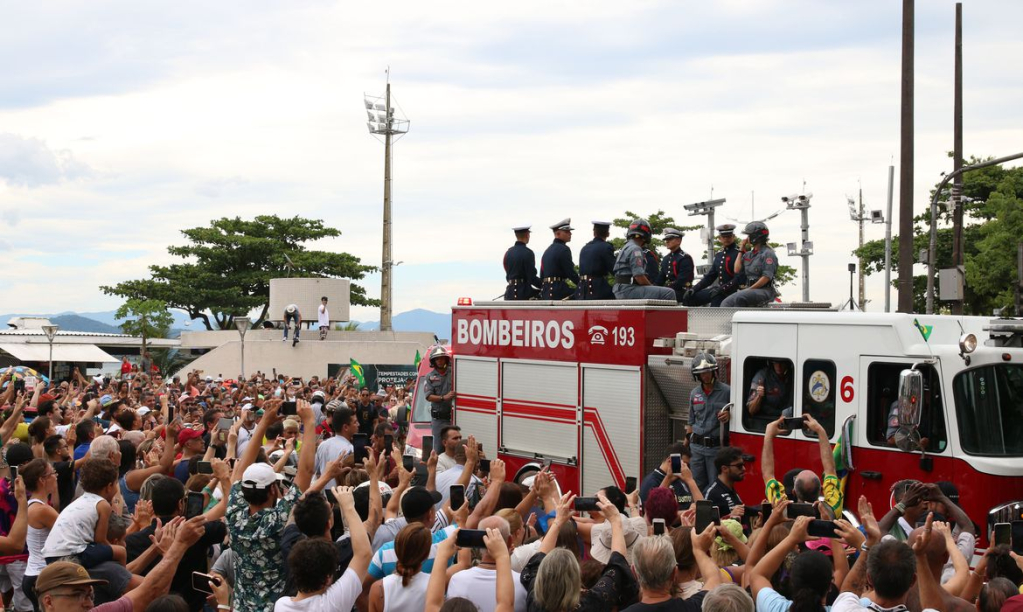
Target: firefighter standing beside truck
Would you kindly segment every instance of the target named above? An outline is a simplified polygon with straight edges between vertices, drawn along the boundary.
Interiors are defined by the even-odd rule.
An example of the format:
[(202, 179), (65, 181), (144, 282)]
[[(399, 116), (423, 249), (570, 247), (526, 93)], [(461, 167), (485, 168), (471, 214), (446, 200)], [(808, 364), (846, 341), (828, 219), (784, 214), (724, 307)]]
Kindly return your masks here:
[(615, 261), (614, 247), (606, 241), (609, 235), (610, 222), (604, 221), (592, 221), (594, 238), (581, 249), (579, 257), (579, 267), (580, 279), (574, 299), (583, 300), (608, 300), (614, 298), (608, 278), (612, 271)]
[(710, 271), (702, 277), (700, 281), (683, 295), (682, 304), (686, 306), (700, 306), (709, 305), (713, 307), (719, 307), (724, 299), (737, 291), (742, 276), (735, 273), (735, 263), (741, 256), (738, 248), (735, 243), (734, 231), (736, 226), (732, 224), (724, 224), (717, 227), (719, 241), (722, 249), (715, 254)]
[(746, 275), (742, 289), (723, 300), (721, 307), (756, 307), (763, 306), (774, 300), (777, 295), (774, 285), (774, 279), (778, 265), (777, 255), (768, 244), (769, 229), (763, 222), (755, 221), (746, 225), (744, 232), (747, 236), (740, 250), (743, 256), (736, 261), (736, 276)]
[(662, 259), (656, 283), (657, 285), (669, 287), (675, 291), (677, 301), (681, 302), (683, 296), (691, 286), (694, 278), (694, 263), (692, 257), (681, 249), (682, 232), (674, 228), (666, 228), (663, 233), (665, 243), (670, 252)]
[(653, 285), (646, 268), (648, 264), (642, 247), (650, 242), (652, 235), (649, 222), (638, 217), (630, 224), (627, 234), (628, 241), (617, 256), (614, 267), (615, 281), (613, 292), (616, 299), (658, 299), (675, 301), (675, 293), (672, 289)]
[(503, 262), (506, 273), (507, 286), (504, 297), (505, 301), (518, 301), (532, 299), (539, 295), (540, 280), (537, 275), (534, 252), (527, 247), (530, 236), (530, 225), (513, 228), (516, 238), (516, 243), (506, 251)]
[(568, 284), (569, 279), (578, 286), (579, 278), (572, 260), (572, 254), (567, 244), (571, 239), (573, 229), (570, 224), (570, 218), (566, 218), (551, 227), (555, 235), (554, 240), (544, 253), (541, 260), (541, 274), (542, 283), (540, 297), (545, 300), (562, 300), (572, 296), (574, 290)]
[[(720, 432), (722, 427), (726, 427), (730, 417), (730, 410), (725, 408), (729, 404), (730, 387), (716, 379), (719, 367), (714, 356), (707, 353), (698, 353), (693, 359), (692, 372), (695, 380), (700, 384), (691, 391), (688, 422), (686, 429), (692, 456), (690, 467), (698, 487), (703, 490), (718, 477), (718, 471), (714, 464), (714, 460), (722, 443)], [(724, 445), (728, 444), (726, 430)]]
[(443, 346), (437, 346), (429, 353), (429, 362), (434, 369), (427, 375), (425, 391), (427, 401), (431, 402), (431, 427), (433, 439), (437, 442), (442, 441), (441, 431), (451, 425), (452, 411), (452, 403), (456, 395), (453, 389), (453, 381), (450, 354)]

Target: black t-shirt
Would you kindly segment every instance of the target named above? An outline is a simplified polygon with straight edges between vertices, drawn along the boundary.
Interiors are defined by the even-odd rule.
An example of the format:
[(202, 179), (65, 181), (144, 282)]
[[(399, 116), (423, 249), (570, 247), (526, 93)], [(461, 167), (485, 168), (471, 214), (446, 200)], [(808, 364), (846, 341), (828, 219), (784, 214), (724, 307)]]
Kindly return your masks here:
[[(307, 538), (294, 523), (286, 525), (281, 537), (281, 547), (282, 555), (285, 561), (285, 579), (286, 583), (284, 595), (294, 597), (297, 593), (297, 588), (290, 573), (290, 564), (288, 558), (294, 545)], [(334, 543), (339, 557), (339, 564), (335, 571), (334, 582), (338, 580), (348, 567), (354, 555), (350, 537)]]
[(53, 462), (52, 465), (57, 475), (57, 485), (59, 500), (59, 510), (62, 511), (73, 501), (76, 487), (74, 467), (74, 461), (63, 461)]
[(372, 429), (378, 415), (378, 410), (372, 402), (364, 406), (361, 402), (357, 402), (354, 406), (354, 410), (356, 414), (359, 425), (359, 432), (368, 435), (372, 435)]
[(729, 487), (719, 479), (709, 485), (704, 493), (704, 498), (712, 502), (719, 510), (722, 519), (728, 516), (735, 507), (742, 505), (742, 501), (737, 492)]
[(652, 604), (637, 603), (624, 609), (622, 612), (698, 612), (702, 609), (702, 604), (706, 591), (701, 591), (688, 599), (684, 599), (672, 598), (660, 603)]
[[(208, 559), (209, 547), (223, 542), (227, 534), (227, 528), (222, 520), (205, 523), (205, 533), (198, 542), (187, 550), (179, 563), (171, 584), (170, 591), (180, 595), (185, 599), (192, 611), (202, 611), (207, 595), (192, 588), (192, 572), (208, 573), (209, 563)], [(149, 527), (127, 536), (125, 542), (128, 562), (133, 561), (148, 549), (151, 543), (149, 537), (155, 533), (155, 521)], [(157, 564), (158, 559), (140, 573), (145, 575)], [(175, 517), (160, 517), (164, 524)]]

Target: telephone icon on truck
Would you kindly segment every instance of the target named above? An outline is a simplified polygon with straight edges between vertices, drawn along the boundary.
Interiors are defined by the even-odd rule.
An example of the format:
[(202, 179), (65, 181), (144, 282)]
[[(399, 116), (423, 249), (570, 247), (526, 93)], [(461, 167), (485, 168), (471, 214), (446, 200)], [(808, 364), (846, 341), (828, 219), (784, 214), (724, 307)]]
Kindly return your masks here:
[(591, 344), (596, 345), (604, 345), (609, 332), (608, 328), (598, 325), (593, 325), (588, 331)]

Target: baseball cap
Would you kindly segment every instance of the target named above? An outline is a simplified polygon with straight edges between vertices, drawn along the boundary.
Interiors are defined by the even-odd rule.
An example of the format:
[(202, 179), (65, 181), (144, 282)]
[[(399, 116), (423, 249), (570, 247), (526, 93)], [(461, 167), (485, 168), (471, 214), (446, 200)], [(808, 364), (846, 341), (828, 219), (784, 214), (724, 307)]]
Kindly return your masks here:
[(283, 480), (284, 476), (276, 473), (270, 465), (265, 463), (255, 463), (246, 468), (242, 476), (242, 488), (253, 490), (264, 490), (279, 480)]
[(200, 438), (202, 437), (202, 433), (197, 430), (189, 428), (185, 428), (180, 431), (178, 435), (178, 443), (183, 445), (193, 439)]
[(106, 395), (101, 396), (100, 401), (101, 406), (106, 407), (110, 405), (114, 402), (114, 398), (109, 394), (104, 394)]
[(400, 505), (402, 513), (406, 518), (410, 517), (414, 518), (424, 516), (430, 509), (444, 498), (438, 491), (430, 491), (422, 486), (410, 487), (401, 500)]
[(142, 406), (136, 411), (139, 416), (144, 416), (149, 413), (152, 412), (152, 409), (146, 406)]
[(67, 562), (55, 562), (45, 567), (38, 576), (34, 587), (37, 594), (41, 594), (52, 589), (64, 586), (95, 585), (102, 585), (107, 584), (107, 580), (92, 579), (84, 567), (75, 563)]

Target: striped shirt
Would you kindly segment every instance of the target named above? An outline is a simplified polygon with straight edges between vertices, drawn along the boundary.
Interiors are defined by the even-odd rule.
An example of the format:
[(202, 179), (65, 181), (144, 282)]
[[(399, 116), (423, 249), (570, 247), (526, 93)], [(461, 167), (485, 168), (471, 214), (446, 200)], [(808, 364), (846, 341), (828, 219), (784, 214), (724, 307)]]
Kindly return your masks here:
[[(397, 565), (397, 557), (394, 547), (395, 542), (391, 541), (381, 547), (374, 555), (369, 567), (369, 576), (376, 580), (383, 578), (394, 573)], [(435, 557), (437, 552), (438, 544), (446, 539), (457, 530), (457, 526), (452, 525), (432, 533), (432, 545), (427, 560), (423, 563), (421, 571), (427, 574), (432, 572)], [(451, 563), (455, 562), (453, 557)]]

